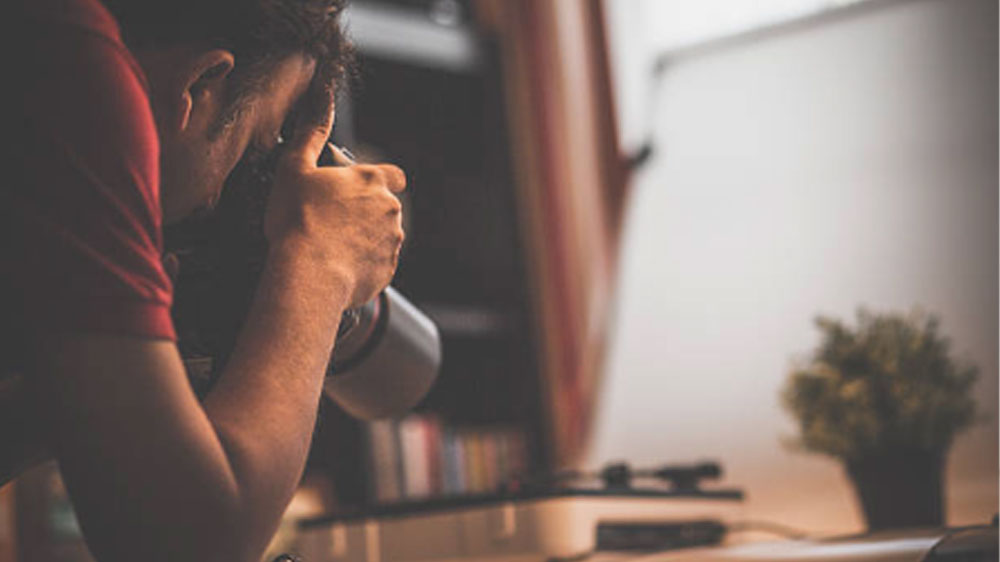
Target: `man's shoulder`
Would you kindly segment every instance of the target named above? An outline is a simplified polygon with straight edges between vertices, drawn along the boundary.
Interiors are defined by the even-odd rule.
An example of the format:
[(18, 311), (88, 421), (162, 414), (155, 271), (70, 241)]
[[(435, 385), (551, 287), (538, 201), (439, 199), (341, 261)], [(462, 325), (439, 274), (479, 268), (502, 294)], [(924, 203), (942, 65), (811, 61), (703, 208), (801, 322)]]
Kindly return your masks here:
[(44, 74), (48, 80), (56, 80), (64, 73), (52, 71), (57, 67), (63, 69), (78, 63), (79, 58), (97, 60), (102, 64), (118, 67), (148, 90), (144, 73), (132, 54), (123, 42), (119, 26), (111, 12), (98, 0), (14, 0), (14, 8), (7, 20), (9, 27), (6, 39), (20, 53), (14, 55), (19, 65), (25, 65), (26, 72), (30, 74), (33, 70), (48, 69)]
[(19, 25), (26, 26), (26, 30), (61, 27), (80, 30), (95, 34), (109, 40), (120, 43), (120, 31), (114, 18), (99, 0), (14, 0), (13, 12), (21, 16)]
[[(99, 169), (109, 170), (121, 166), (142, 171), (148, 187), (153, 188), (157, 174), (158, 142), (150, 104), (148, 84), (140, 66), (121, 41), (117, 22), (98, 0), (15, 0), (21, 11), (22, 28), (18, 32), (23, 55), (9, 75), (23, 87), (18, 89), (20, 101), (7, 109), (17, 112), (25, 130), (24, 136), (52, 146), (44, 152), (51, 154), (53, 147), (70, 147), (77, 158)], [(36, 146), (25, 143), (25, 151)]]

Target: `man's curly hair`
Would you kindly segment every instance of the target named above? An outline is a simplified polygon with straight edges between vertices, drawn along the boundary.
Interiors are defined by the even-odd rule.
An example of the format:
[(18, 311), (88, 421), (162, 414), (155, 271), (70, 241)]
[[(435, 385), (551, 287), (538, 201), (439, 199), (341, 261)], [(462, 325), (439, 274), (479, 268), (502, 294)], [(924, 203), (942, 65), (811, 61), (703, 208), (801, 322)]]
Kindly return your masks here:
[(316, 60), (316, 78), (313, 85), (331, 96), (353, 64), (353, 52), (341, 29), (340, 17), (348, 0), (102, 0), (120, 24), (124, 42), (131, 49), (138, 51), (188, 44), (231, 50), (237, 62), (233, 72), (234, 87), (229, 96), (231, 112), (226, 120), (232, 120), (244, 99), (265, 83), (269, 72), (278, 61), (293, 54), (305, 54)]

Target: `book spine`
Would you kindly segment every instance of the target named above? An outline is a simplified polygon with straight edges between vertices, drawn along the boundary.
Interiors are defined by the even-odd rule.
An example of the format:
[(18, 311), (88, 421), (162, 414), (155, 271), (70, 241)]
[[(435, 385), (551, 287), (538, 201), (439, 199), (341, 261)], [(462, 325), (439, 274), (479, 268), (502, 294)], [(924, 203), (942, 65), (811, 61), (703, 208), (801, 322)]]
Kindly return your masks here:
[(421, 498), (430, 495), (429, 472), (426, 441), (426, 428), (424, 420), (416, 416), (411, 416), (400, 422), (400, 437), (404, 469), (404, 496), (409, 499)]
[(501, 431), (496, 435), (497, 441), (497, 470), (499, 483), (503, 485), (507, 483), (511, 476), (510, 465), (510, 456), (509, 458), (510, 449), (509, 444), (511, 431)]
[(399, 453), (394, 435), (396, 430), (392, 422), (385, 420), (380, 420), (368, 424), (369, 465), (374, 475), (373, 494), (378, 502), (390, 502), (400, 499), (398, 464), (398, 457)]
[(429, 495), (440, 495), (444, 490), (441, 445), (441, 424), (437, 418), (428, 416), (421, 419), (425, 446), (425, 456), (427, 464), (427, 487)]
[(499, 483), (497, 449), (497, 434), (494, 430), (482, 433), (482, 452), (483, 478), (483, 491), (490, 493), (496, 491)]
[(451, 447), (450, 462), (452, 466), (454, 481), (453, 488), (455, 493), (460, 494), (470, 492), (466, 467), (466, 452), (462, 435), (456, 431), (452, 431), (450, 439), (451, 441)]

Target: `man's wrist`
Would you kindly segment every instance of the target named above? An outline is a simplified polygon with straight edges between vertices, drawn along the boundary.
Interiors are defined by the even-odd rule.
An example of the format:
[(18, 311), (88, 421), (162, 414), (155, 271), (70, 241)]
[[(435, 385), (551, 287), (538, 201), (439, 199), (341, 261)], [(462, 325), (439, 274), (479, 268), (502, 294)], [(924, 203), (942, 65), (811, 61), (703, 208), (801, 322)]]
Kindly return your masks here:
[[(355, 283), (353, 277), (340, 259), (328, 248), (297, 237), (289, 237), (269, 246), (267, 261), (267, 268), (282, 278), (294, 278), (296, 286), (305, 283), (307, 287), (322, 288), (332, 296), (337, 295), (345, 308), (350, 299)], [(306, 288), (301, 286), (299, 290)]]

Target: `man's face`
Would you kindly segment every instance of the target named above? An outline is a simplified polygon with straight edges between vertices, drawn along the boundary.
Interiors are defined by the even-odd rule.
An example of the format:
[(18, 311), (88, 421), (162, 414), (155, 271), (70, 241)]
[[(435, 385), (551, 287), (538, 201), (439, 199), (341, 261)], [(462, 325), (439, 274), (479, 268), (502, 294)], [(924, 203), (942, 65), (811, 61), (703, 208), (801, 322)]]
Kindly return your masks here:
[(188, 134), (161, 143), (161, 201), (165, 223), (173, 222), (199, 211), (211, 208), (219, 199), (225, 181), (245, 153), (260, 154), (271, 152), (277, 143), (282, 124), (297, 102), (307, 90), (314, 75), (315, 63), (313, 59), (304, 55), (292, 55), (276, 63), (266, 78), (266, 83), (243, 100), (234, 118), (222, 127), (203, 127)]

